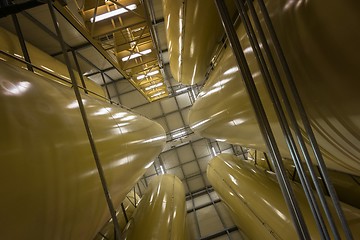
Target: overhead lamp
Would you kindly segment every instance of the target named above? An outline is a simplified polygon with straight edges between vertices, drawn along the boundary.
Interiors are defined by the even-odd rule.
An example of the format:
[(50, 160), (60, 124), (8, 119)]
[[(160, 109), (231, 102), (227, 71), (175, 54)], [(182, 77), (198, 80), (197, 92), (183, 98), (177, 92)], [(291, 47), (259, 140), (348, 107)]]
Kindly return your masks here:
[(149, 86), (145, 88), (146, 91), (159, 87), (163, 85), (163, 82), (159, 82), (161, 83), (158, 83), (154, 85)]
[(123, 62), (129, 60), (139, 57), (143, 55), (149, 54), (149, 53), (153, 51), (151, 49), (147, 49), (138, 53), (131, 54), (131, 55), (124, 57), (122, 59)]
[(185, 91), (189, 89), (188, 87), (184, 87), (184, 88), (177, 89), (175, 92), (177, 93)]
[(96, 16), (94, 20), (94, 17), (90, 18), (90, 22), (98, 22), (115, 16), (120, 15), (124, 13), (128, 12), (128, 10), (135, 10), (137, 8), (136, 4), (131, 4), (127, 6), (125, 7), (127, 8), (120, 8), (103, 14)]
[(181, 136), (186, 135), (186, 131), (183, 131), (176, 133), (171, 136), (174, 138), (176, 138)]
[(162, 92), (159, 92), (155, 94), (154, 94), (150, 97), (153, 97), (151, 98), (156, 97), (165, 93), (165, 91), (160, 91)]
[(145, 75), (140, 75), (136, 78), (139, 80), (149, 76), (152, 76), (160, 72), (158, 71), (160, 70), (156, 70), (154, 71), (153, 71)]

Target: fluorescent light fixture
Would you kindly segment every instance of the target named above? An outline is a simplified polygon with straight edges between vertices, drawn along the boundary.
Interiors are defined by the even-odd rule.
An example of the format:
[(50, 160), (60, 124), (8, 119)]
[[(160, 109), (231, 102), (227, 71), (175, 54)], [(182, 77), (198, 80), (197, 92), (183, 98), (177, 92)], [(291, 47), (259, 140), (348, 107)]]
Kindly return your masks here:
[(181, 88), (176, 90), (175, 92), (177, 93), (182, 92), (188, 90), (188, 87), (184, 87), (186, 88)]
[(133, 4), (126, 6), (126, 8), (120, 8), (113, 11), (102, 14), (95, 17), (95, 20), (92, 16), (92, 18), (90, 18), (90, 22), (98, 22), (115, 16), (128, 12), (128, 8), (130, 10), (135, 10), (137, 8), (136, 4)]
[(158, 71), (160, 70), (157, 70), (153, 71), (147, 74), (147, 76), (152, 76), (160, 72)]
[(145, 88), (146, 91), (159, 87), (163, 85), (163, 82), (159, 82), (161, 83), (158, 83), (154, 85), (149, 86)]
[(150, 97), (156, 97), (165, 93), (165, 91), (160, 91), (162, 92), (159, 92), (155, 94), (154, 94)]
[(158, 71), (160, 70), (156, 70), (154, 71), (153, 71), (145, 75), (140, 75), (136, 78), (139, 80), (149, 76), (152, 76), (160, 72)]
[(211, 147), (212, 152), (214, 156), (217, 156), (217, 154), (214, 147)]
[(129, 60), (139, 57), (143, 55), (149, 54), (149, 53), (153, 51), (151, 49), (147, 49), (138, 53), (131, 54), (130, 56), (123, 57), (122, 60), (123, 62)]
[(183, 131), (176, 133), (172, 135), (173, 138), (177, 138), (178, 137), (186, 134), (186, 131)]
[(161, 174), (164, 174), (165, 173), (164, 169), (162, 165), (160, 165)]

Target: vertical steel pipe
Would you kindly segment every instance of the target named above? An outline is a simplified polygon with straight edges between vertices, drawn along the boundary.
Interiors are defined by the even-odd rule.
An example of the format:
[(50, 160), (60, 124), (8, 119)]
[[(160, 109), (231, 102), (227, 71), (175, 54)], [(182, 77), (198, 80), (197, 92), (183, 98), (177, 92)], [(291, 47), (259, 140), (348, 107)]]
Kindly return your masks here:
[[(264, 81), (274, 106), (275, 111), (288, 146), (296, 168), (299, 169), (299, 177), (302, 184), (312, 212), (320, 232), (322, 232), (325, 239), (331, 239), (325, 225), (324, 221), (313, 193), (312, 189), (301, 162), (301, 159), (293, 137), (282, 106), (273, 82), (265, 60), (260, 48), (260, 46), (250, 20), (247, 14), (247, 11), (243, 2), (238, 0), (235, 0), (236, 4), (246, 31), (248, 35), (250, 43), (254, 51), (261, 72), (264, 78)], [(284, 96), (286, 105), (289, 106), (289, 101)], [(334, 227), (331, 217), (329, 221), (332, 227)], [(334, 235), (338, 238), (338, 234), (335, 228)], [(247, 2), (250, 9), (252, 9), (251, 3)], [(267, 42), (263, 43), (263, 45), (266, 50)], [(327, 213), (329, 208), (324, 208)], [(293, 114), (291, 119), (295, 119)], [(252, 17), (257, 18), (256, 14)], [(315, 186), (318, 186), (315, 181)], [(289, 108), (286, 110), (291, 111)], [(323, 195), (321, 199), (324, 199)], [(258, 29), (259, 33), (260, 29)], [(326, 206), (326, 202), (324, 201)]]
[(16, 30), (16, 34), (17, 34), (22, 51), (26, 62), (30, 63), (30, 64), (27, 64), (27, 66), (28, 70), (34, 72), (33, 67), (31, 66), (31, 60), (29, 54), (27, 50), (26, 44), (23, 36), (19, 22), (16, 14), (12, 14), (12, 19)]
[(54, 8), (51, 0), (48, 0), (48, 5), (52, 20), (54, 26), (63, 52), (65, 61), (68, 69), (73, 86), (74, 91), (79, 107), (82, 117), (84, 125), (88, 138), (99, 175), (102, 186), (107, 204), (114, 224), (114, 227), (117, 238), (117, 240), (120, 240), (120, 235), (121, 233), (119, 225), (117, 221), (116, 215), (116, 211), (113, 205), (110, 194), (105, 177), (104, 173), (93, 137), (89, 124), (87, 116), (78, 86), (76, 80), (74, 73), (69, 60), (64, 42), (61, 31), (59, 27), (59, 23), (55, 14)]
[(284, 167), (281, 158), (280, 153), (273, 134), (257, 91), (248, 65), (240, 44), (239, 40), (233, 26), (224, 2), (220, 0), (215, 0), (223, 25), (239, 67), (247, 90), (249, 94), (252, 105), (255, 111), (256, 117), (259, 123), (259, 126), (269, 151), (275, 164), (276, 172), (277, 177), (287, 205), (292, 217), (295, 229), (301, 239), (310, 239), (308, 231), (302, 215), (297, 203), (295, 197), (285, 173)]
[[(259, 0), (258, 2), (266, 24), (282, 67), (285, 73), (288, 85), (289, 85), (298, 109), (302, 122), (307, 133), (316, 158), (323, 177), (327, 187), (334, 206), (337, 214), (341, 222), (341, 225), (346, 235), (346, 239), (353, 239), (351, 233), (347, 224), (342, 210), (340, 206), (338, 197), (334, 189), (328, 176), (327, 168), (326, 167), (320, 150), (308, 118), (306, 112), (295, 84), (289, 67), (286, 60), (279, 41), (277, 37), (268, 12), (263, 0)], [(311, 167), (308, 168), (311, 169)]]

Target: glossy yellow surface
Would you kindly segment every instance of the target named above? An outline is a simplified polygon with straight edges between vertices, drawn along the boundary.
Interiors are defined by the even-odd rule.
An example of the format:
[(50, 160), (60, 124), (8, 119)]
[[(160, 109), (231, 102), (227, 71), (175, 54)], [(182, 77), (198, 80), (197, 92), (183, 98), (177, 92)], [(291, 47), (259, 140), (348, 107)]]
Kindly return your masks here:
[[(337, 171), (332, 170), (328, 170), (328, 174), (331, 181), (336, 191), (340, 201), (360, 209), (360, 177)], [(271, 159), (268, 159), (271, 165), (270, 169), (265, 159), (264, 153), (249, 148), (248, 153), (248, 160), (245, 161), (255, 165), (266, 170), (273, 171), (275, 169), (272, 163)], [(293, 160), (289, 159), (283, 159), (284, 166), (288, 177), (290, 179), (300, 183), (299, 175), (297, 171), (294, 171), (295, 167)], [(327, 191), (318, 169), (316, 169), (315, 172), (319, 180), (320, 186), (322, 186), (325, 194)], [(311, 177), (308, 171), (305, 163), (303, 163), (304, 168), (307, 175), (310, 180)], [(315, 189), (314, 185), (312, 189)]]
[[(127, 194), (125, 199), (122, 203), (124, 206), (127, 218), (128, 218), (128, 221), (132, 216), (140, 199), (140, 198), (135, 192), (135, 198), (133, 191), (132, 191)], [(94, 239), (95, 240), (115, 240), (114, 230), (114, 226), (111, 218), (106, 225), (101, 229), (100, 233), (98, 233)], [(116, 215), (117, 215), (118, 224), (119, 224), (120, 231), (123, 231), (127, 223), (123, 212), (121, 208), (119, 208), (119, 209)]]
[(214, 2), (205, 0), (192, 1), (172, 0), (163, 0), (164, 18), (165, 22), (171, 72), (174, 78), (179, 82), (186, 85), (192, 85), (203, 81), (215, 51), (215, 47), (219, 44), (224, 33)]
[[(34, 72), (49, 79), (53, 80), (67, 86), (71, 86), (71, 80), (66, 65), (37, 48), (30, 43), (26, 43), (26, 45), (29, 55), (31, 63), (42, 70), (34, 69)], [(1, 50), (15, 57), (20, 59), (25, 60), (23, 54), (19, 41), (17, 36), (0, 27), (0, 50)], [(87, 77), (83, 76), (86, 88), (89, 94), (94, 96), (94, 93), (105, 98), (105, 94), (101, 86), (90, 80)], [(27, 69), (25, 64), (13, 58), (8, 57), (0, 53), (1, 60), (5, 60), (13, 65), (19, 66), (25, 69)], [(79, 86), (83, 86), (78, 72), (74, 70), (74, 74), (77, 82)], [(68, 84), (66, 81), (70, 82)]]
[(186, 221), (185, 192), (182, 182), (174, 175), (167, 174), (165, 175), (160, 175), (153, 178), (148, 187), (126, 228), (121, 239), (132, 240), (186, 240), (188, 235), (186, 227)]
[[(315, 1), (292, 1), (268, 1), (268, 8), (303, 102), (311, 122), (315, 134), (328, 167), (340, 171), (360, 175), (360, 110), (359, 106), (360, 98), (358, 91), (360, 87), (358, 66), (359, 56), (354, 52), (360, 52), (360, 31), (353, 31), (360, 20), (358, 12), (360, 2), (356, 1), (341, 2)], [(257, 121), (231, 49), (227, 48), (214, 71), (213, 71), (189, 114), (189, 121), (193, 130), (203, 136), (218, 139), (267, 152), (259, 129)], [(283, 157), (290, 157), (282, 132), (276, 119), (274, 110), (258, 67), (254, 54), (242, 25), (240, 25), (237, 32), (252, 72), (254, 80), (260, 95)], [(324, 4), (327, 10), (324, 12)]]
[[(12, 66), (0, 61), (0, 124), (1, 128), (0, 141), (0, 157), (1, 161), (0, 178), (1, 211), (0, 218), (1, 234), (3, 239), (93, 239), (110, 217), (103, 191), (78, 106), (72, 89), (58, 84), (18, 67)], [(82, 94), (89, 122), (114, 206), (118, 207), (132, 187), (144, 173), (164, 147), (165, 141), (165, 132), (159, 124), (118, 107)]]
[[(229, 209), (236, 225), (251, 239), (297, 239), (297, 234), (291, 222), (291, 219), (281, 192), (274, 175), (264, 171), (229, 154), (219, 154), (210, 161), (207, 170), (207, 175), (210, 182), (223, 201)], [(303, 214), (310, 233), (311, 239), (320, 239), (320, 237), (304, 194), (300, 186), (296, 184), (292, 183), (296, 198)], [(345, 204), (341, 204), (342, 208), (355, 240), (360, 238), (360, 210)], [(339, 221), (336, 225), (340, 226)]]

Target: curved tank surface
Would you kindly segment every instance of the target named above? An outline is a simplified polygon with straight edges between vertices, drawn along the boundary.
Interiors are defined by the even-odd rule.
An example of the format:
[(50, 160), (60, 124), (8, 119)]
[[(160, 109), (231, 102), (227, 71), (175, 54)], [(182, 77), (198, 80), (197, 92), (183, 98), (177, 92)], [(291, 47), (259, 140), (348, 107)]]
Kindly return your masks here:
[[(298, 236), (293, 225), (279, 186), (274, 175), (245, 162), (230, 154), (219, 154), (210, 161), (207, 170), (207, 175), (210, 182), (225, 204), (228, 208), (236, 225), (251, 239), (297, 239)], [(321, 239), (309, 207), (305, 196), (300, 185), (292, 183), (292, 186), (309, 231), (311, 239)], [(342, 203), (341, 205), (350, 228), (355, 239), (360, 238), (360, 210)], [(339, 222), (336, 222), (337, 226), (341, 226)], [(335, 215), (333, 210), (333, 216)]]
[[(0, 216), (0, 224), (2, 228), (2, 239), (93, 239), (110, 217), (94, 159), (73, 90), (23, 69), (0, 61), (0, 119), (1, 133), (0, 137), (1, 149), (0, 191), (2, 208)], [(85, 107), (94, 139), (114, 206), (119, 206), (127, 194), (152, 163), (154, 158), (160, 153), (165, 144), (165, 132), (159, 124), (136, 114), (86, 95), (81, 95)]]
[[(126, 215), (126, 217), (125, 216), (121, 208), (120, 208), (116, 214), (120, 230), (121, 231), (125, 230), (126, 223), (127, 225), (126, 219), (127, 217), (128, 221), (132, 216), (139, 202), (140, 198), (136, 193), (134, 194), (133, 192), (129, 192), (126, 196), (125, 200), (121, 203), (123, 204)], [(112, 219), (111, 218), (96, 236), (93, 240), (115, 240), (114, 227)]]
[(152, 179), (149, 185), (133, 215), (126, 227), (122, 236), (122, 239), (127, 240), (150, 239), (163, 240), (184, 240), (188, 239), (186, 223), (185, 191), (181, 181), (174, 175), (167, 174), (157, 176)]
[[(340, 201), (360, 209), (360, 177), (356, 176), (346, 173), (333, 170), (328, 170), (328, 175), (335, 189)], [(267, 161), (268, 156), (261, 152), (249, 148), (248, 153), (248, 157), (246, 161), (268, 171), (274, 172), (274, 167), (271, 161)], [(294, 163), (292, 159), (283, 159), (283, 161), (287, 176), (293, 181), (300, 183), (299, 175), (295, 168)], [(316, 168), (315, 173), (322, 187), (324, 192), (327, 193), (327, 189), (324, 182), (321, 173)], [(311, 177), (307, 169), (305, 171), (310, 180)], [(305, 163), (303, 163), (304, 169), (306, 169)], [(312, 189), (315, 189), (314, 185)]]
[(215, 48), (221, 43), (221, 39), (224, 33), (214, 2), (205, 0), (192, 1), (172, 0), (163, 0), (164, 19), (166, 28), (166, 33), (169, 52), (170, 69), (174, 79), (183, 84), (188, 85), (192, 85), (203, 81), (207, 72), (215, 52)]
[[(26, 46), (29, 56), (31, 62), (35, 67), (34, 72), (40, 75), (64, 85), (71, 86), (71, 81), (69, 73), (66, 65), (37, 48), (30, 43), (26, 42)], [(0, 27), (0, 42), (1, 50), (5, 52), (10, 55), (14, 56), (15, 58), (10, 57), (0, 53), (0, 58), (12, 64), (26, 69), (26, 64), (21, 62), (16, 59), (24, 60), (23, 53), (17, 36), (4, 29)], [(103, 89), (97, 84), (86, 77), (82, 75), (86, 89), (89, 94), (100, 98), (105, 96)], [(74, 70), (74, 75), (79, 86), (83, 86), (78, 72)]]
[[(355, 11), (360, 7), (357, 1), (340, 2), (312, 1), (267, 1), (267, 6), (273, 21), (274, 26), (288, 62), (296, 84), (327, 166), (332, 169), (360, 176), (360, 110), (358, 106), (360, 102), (360, 96), (357, 91), (360, 87), (358, 65), (360, 61), (359, 55), (353, 53), (359, 51), (360, 31), (354, 31), (356, 22), (360, 22), (360, 15)], [(189, 120), (191, 128), (202, 136), (217, 139), (267, 152), (267, 150), (261, 135), (256, 118), (231, 49), (227, 48), (206, 83), (189, 113)], [(256, 85), (283, 157), (291, 158), (287, 148), (270, 99), (267, 92), (252, 49), (242, 24), (236, 29)], [(323, 11), (323, 5), (327, 5), (327, 11)]]

